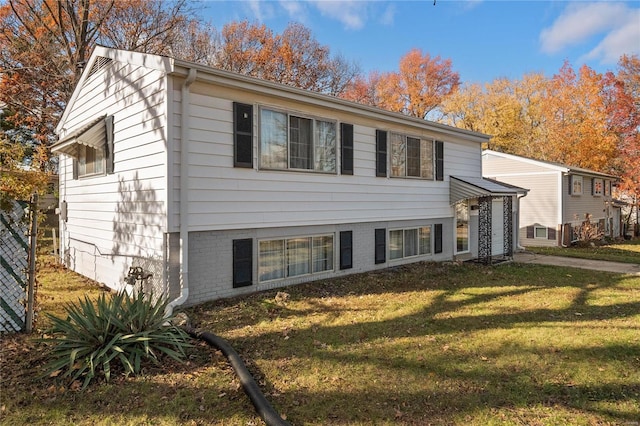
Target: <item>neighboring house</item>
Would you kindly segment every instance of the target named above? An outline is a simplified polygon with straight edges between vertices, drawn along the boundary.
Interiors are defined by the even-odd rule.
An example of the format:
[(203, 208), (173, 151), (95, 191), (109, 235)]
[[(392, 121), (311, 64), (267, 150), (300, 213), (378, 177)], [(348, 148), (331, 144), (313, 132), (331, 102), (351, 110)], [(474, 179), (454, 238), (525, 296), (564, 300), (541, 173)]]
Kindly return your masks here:
[(510, 257), (516, 244), (517, 198), (524, 190), (481, 178), (481, 145), (489, 140), (487, 136), (286, 86), (167, 57), (98, 47), (92, 54), (57, 128), (59, 140), (51, 149), (60, 155), (60, 254), (67, 267), (115, 289), (125, 288), (124, 279), (130, 266), (139, 266), (154, 275), (145, 284), (169, 293), (173, 305), (189, 304), (287, 285), (416, 262), (479, 258), (486, 263), (497, 257)]
[(483, 176), (506, 183), (524, 186), (530, 190), (526, 198), (521, 201), (520, 214), (520, 243), (525, 246), (566, 246), (578, 240), (580, 227), (588, 216), (591, 223), (596, 224), (601, 235), (617, 238), (622, 236), (620, 206), (612, 201), (612, 186), (616, 180), (615, 176), (584, 169), (507, 154), (486, 149), (482, 154), (483, 160)]

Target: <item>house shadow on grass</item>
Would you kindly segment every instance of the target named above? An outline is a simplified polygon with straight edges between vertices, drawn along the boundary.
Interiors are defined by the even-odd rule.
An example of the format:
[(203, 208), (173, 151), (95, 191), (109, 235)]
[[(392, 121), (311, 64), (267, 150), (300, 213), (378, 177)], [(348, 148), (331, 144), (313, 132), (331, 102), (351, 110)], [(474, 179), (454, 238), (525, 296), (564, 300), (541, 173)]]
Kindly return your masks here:
[(362, 422), (373, 419), (379, 423), (414, 424), (451, 424), (451, 419), (477, 416), (479, 412), (503, 416), (505, 411), (529, 420), (556, 411), (554, 421), (593, 422), (593, 416), (613, 422), (631, 422), (640, 419), (640, 379), (638, 354), (640, 350), (640, 296), (630, 278), (607, 273), (534, 265), (504, 265), (499, 268), (423, 264), (401, 269), (305, 284), (285, 289), (291, 295), (286, 304), (274, 304), (275, 291), (206, 304), (191, 310), (197, 326), (222, 335), (247, 359), (251, 369), (260, 377), (267, 377), (265, 391), (279, 396), (277, 401), (294, 424), (322, 424), (321, 419), (335, 419), (336, 423)]

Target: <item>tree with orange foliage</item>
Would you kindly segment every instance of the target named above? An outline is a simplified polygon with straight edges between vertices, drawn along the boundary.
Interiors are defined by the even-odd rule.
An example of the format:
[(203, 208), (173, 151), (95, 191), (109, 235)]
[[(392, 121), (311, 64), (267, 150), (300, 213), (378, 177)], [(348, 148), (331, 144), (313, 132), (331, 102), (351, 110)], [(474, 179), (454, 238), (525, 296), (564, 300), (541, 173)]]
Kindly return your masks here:
[[(373, 102), (375, 106), (414, 117), (426, 119), (428, 115), (441, 105), (444, 98), (454, 92), (459, 85), (459, 74), (452, 70), (450, 59), (442, 59), (438, 56), (433, 58), (427, 53), (423, 54), (419, 49), (413, 49), (403, 56), (400, 60), (398, 72), (390, 72), (372, 76), (367, 80), (360, 79), (347, 89), (342, 96), (347, 99), (364, 99), (368, 103)], [(367, 83), (373, 87), (366, 88)], [(363, 98), (362, 94), (368, 94)]]
[(546, 88), (546, 80), (542, 74), (527, 74), (520, 80), (497, 79), (482, 86), (475, 84), (464, 85), (443, 100), (441, 109), (443, 116), (441, 122), (458, 127), (487, 134), (492, 136), (487, 148), (518, 155), (535, 158), (540, 156), (537, 141), (542, 137), (544, 128), (541, 115), (542, 101)]
[(584, 64), (577, 75), (567, 61), (559, 72), (550, 80), (544, 101), (545, 108), (543, 112), (546, 130), (545, 137), (538, 141), (539, 147), (544, 159), (603, 172), (614, 172), (613, 159), (617, 157), (618, 136), (608, 124), (608, 109), (603, 96), (605, 81), (602, 75), (597, 73)]
[(380, 79), (380, 75), (377, 71), (373, 71), (366, 76), (359, 75), (355, 76), (342, 93), (340, 93), (340, 97), (344, 99), (365, 105), (374, 106), (378, 106), (378, 101), (376, 92), (376, 88)]
[(357, 67), (340, 57), (332, 57), (328, 47), (320, 45), (313, 37), (309, 29), (300, 24), (295, 23), (289, 24), (281, 34), (275, 34), (263, 24), (252, 24), (247, 21), (227, 23), (221, 31), (222, 37), (221, 47), (214, 65), (223, 69), (312, 91), (335, 95), (341, 93), (345, 87), (359, 72)]
[(619, 155), (615, 163), (616, 170), (621, 177), (620, 189), (637, 198), (640, 197), (640, 58), (636, 55), (623, 55), (618, 64), (619, 69), (616, 76), (611, 71), (605, 75), (607, 91), (605, 93), (608, 112), (608, 126), (618, 137), (618, 147)]
[(187, 0), (176, 0), (166, 7), (163, 3), (150, 0), (9, 0), (0, 6), (0, 104), (5, 111), (4, 118), (15, 129), (23, 129), (21, 135), (31, 135), (27, 138), (15, 139), (12, 132), (4, 132), (4, 137), (11, 143), (23, 143), (30, 148), (22, 152), (33, 154), (29, 159), (32, 166), (44, 171), (56, 168), (50, 161), (49, 147), (54, 140), (54, 126), (65, 107), (93, 47), (97, 44), (157, 53), (182, 52), (193, 52), (194, 48), (181, 49), (202, 34), (187, 17)]

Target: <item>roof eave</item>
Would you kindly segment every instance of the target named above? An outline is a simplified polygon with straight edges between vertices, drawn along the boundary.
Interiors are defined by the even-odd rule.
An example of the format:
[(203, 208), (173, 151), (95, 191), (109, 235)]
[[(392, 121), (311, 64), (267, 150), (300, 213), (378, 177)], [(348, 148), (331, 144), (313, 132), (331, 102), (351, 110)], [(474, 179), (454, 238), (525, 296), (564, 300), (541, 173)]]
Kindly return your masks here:
[(311, 98), (315, 104), (365, 116), (383, 118), (388, 121), (405, 124), (409, 121), (416, 126), (442, 134), (458, 136), (462, 134), (469, 140), (479, 143), (487, 143), (491, 137), (485, 134), (458, 128), (430, 121), (361, 104), (325, 94), (310, 91), (283, 84), (260, 79), (209, 67), (204, 65), (189, 62), (176, 59), (174, 63), (173, 75), (180, 77), (186, 77), (189, 69), (197, 69), (199, 80), (218, 84), (226, 87), (258, 90), (264, 93), (308, 102)]

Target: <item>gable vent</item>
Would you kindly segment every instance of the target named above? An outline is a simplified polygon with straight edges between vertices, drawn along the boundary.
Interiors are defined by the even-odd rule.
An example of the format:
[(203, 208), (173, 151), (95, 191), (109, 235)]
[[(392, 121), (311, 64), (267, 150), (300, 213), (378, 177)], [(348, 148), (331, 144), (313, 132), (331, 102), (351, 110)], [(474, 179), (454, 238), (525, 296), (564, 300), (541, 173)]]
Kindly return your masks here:
[(111, 64), (112, 60), (111, 58), (101, 57), (97, 57), (89, 73), (89, 76), (91, 76), (103, 69), (110, 64)]

